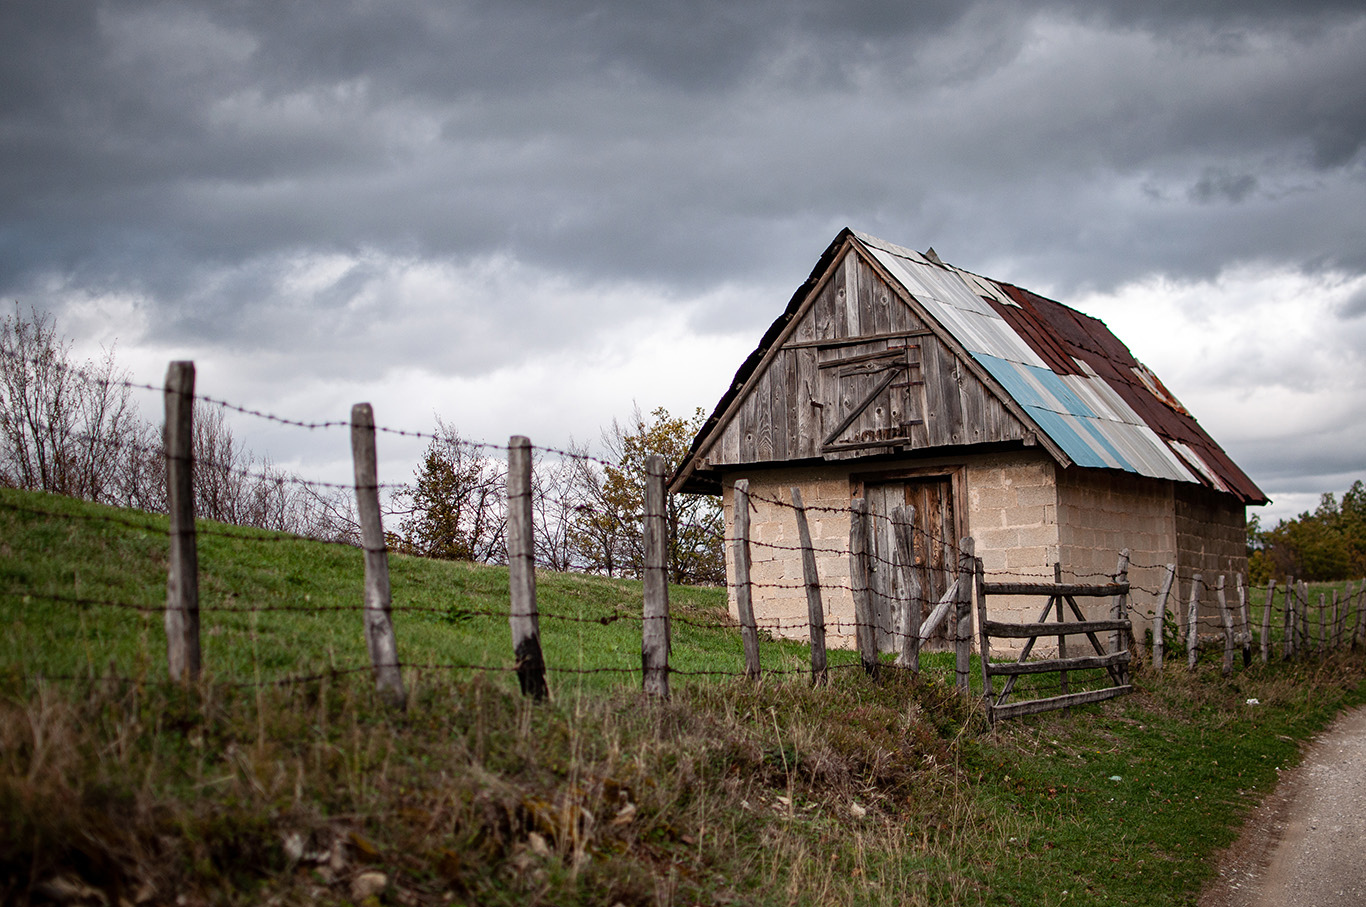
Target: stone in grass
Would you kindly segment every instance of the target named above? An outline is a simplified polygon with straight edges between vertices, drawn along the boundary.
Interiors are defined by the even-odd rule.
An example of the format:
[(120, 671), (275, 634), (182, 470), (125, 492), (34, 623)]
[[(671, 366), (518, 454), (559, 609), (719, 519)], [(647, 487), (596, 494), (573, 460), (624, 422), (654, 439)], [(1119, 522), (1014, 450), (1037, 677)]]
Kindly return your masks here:
[(373, 870), (369, 870), (360, 873), (354, 877), (351, 883), (351, 896), (353, 900), (359, 902), (369, 898), (378, 896), (388, 886), (388, 879), (385, 873)]

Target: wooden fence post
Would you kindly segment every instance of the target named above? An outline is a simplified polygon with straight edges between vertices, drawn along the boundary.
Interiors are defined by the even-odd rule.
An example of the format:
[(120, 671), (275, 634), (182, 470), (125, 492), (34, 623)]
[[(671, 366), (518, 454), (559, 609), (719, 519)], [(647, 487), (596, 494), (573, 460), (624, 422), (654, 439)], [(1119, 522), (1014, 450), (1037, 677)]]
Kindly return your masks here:
[(510, 623), (516, 668), (522, 693), (539, 701), (549, 696), (543, 653), (539, 638), (539, 619), (536, 593), (534, 531), (531, 482), (532, 464), (531, 442), (524, 436), (511, 436), (509, 443), (507, 490), (507, 539), (510, 595)]
[(791, 494), (796, 516), (799, 540), (802, 551), (803, 575), (808, 608), (812, 680), (813, 685), (828, 684), (828, 675), (824, 615), (816, 560), (803, 501), (799, 487), (791, 486)]
[(1276, 582), (1274, 578), (1269, 581), (1264, 604), (1261, 637), (1261, 660), (1263, 664), (1269, 663), (1270, 649), (1270, 626)]
[(972, 610), (973, 590), (976, 578), (975, 543), (972, 537), (963, 537), (959, 544), (958, 572), (959, 586), (956, 613), (956, 674), (958, 691), (965, 697), (970, 694), (970, 656), (972, 644)]
[(406, 696), (398, 660), (397, 649), (391, 615), (391, 594), (386, 545), (380, 512), (374, 418), (370, 403), (353, 405), (351, 416), (351, 438), (357, 510), (361, 528), (364, 563), (364, 621), (368, 650), (371, 657), (376, 690), (390, 706), (405, 708)]
[(1284, 610), (1284, 627), (1283, 656), (1287, 661), (1295, 657), (1296, 647), (1296, 635), (1298, 623), (1295, 606), (1296, 597), (1295, 588), (1295, 580), (1293, 576), (1288, 576), (1287, 580)]
[(1343, 627), (1343, 623), (1346, 613), (1345, 602), (1340, 605), (1339, 593), (1334, 589), (1333, 596), (1333, 604), (1332, 613), (1333, 623), (1332, 644), (1334, 649), (1341, 648), (1341, 643)]
[(745, 672), (748, 677), (758, 679), (761, 673), (757, 628), (752, 602), (750, 540), (750, 513), (749, 480), (740, 478), (734, 485), (734, 521), (736, 536), (733, 546), (737, 608), (739, 614), (745, 661)]
[(668, 593), (668, 536), (665, 478), (666, 469), (664, 457), (651, 454), (646, 460), (644, 530), (645, 570), (643, 580), (642, 665), (644, 693), (669, 698), (669, 656), (671, 648), (671, 634)]
[(1309, 610), (1310, 598), (1306, 581), (1300, 580), (1297, 584), (1297, 611), (1300, 621), (1300, 632), (1296, 646), (1297, 653), (1309, 654), (1311, 639), (1311, 632)]
[[(1125, 548), (1120, 551), (1117, 566), (1112, 580), (1117, 584), (1127, 584), (1130, 555), (1129, 549)], [(1128, 603), (1127, 593), (1121, 593), (1112, 597), (1111, 608), (1111, 616), (1113, 620), (1123, 620), (1127, 617)], [(1111, 632), (1110, 653), (1120, 652), (1126, 642), (1132, 640), (1132, 626), (1127, 641), (1125, 631), (1118, 629)], [(1117, 665), (1122, 684), (1128, 682), (1128, 664)]]
[(168, 668), (171, 679), (180, 682), (194, 682), (199, 679), (201, 668), (197, 571), (197, 545), (194, 509), (193, 423), (195, 367), (192, 361), (173, 361), (169, 366), (165, 381), (164, 396), (165, 415), (164, 444), (169, 522), (169, 556), (167, 586), (167, 602), (164, 620), (168, 649)]
[(869, 562), (870, 545), (869, 530), (869, 513), (866, 498), (856, 498), (851, 501), (850, 544), (850, 571), (856, 626), (856, 641), (864, 669), (871, 676), (877, 677), (879, 665), (871, 596)]
[(1154, 617), (1154, 632), (1153, 665), (1156, 672), (1160, 673), (1163, 668), (1165, 645), (1165, 619), (1167, 606), (1175, 578), (1176, 572), (1176, 564), (1166, 564), (1167, 574), (1164, 578)]
[(1199, 644), (1198, 637), (1198, 607), (1199, 593), (1203, 578), (1201, 574), (1193, 574), (1187, 618), (1187, 648), (1188, 670), (1194, 670), (1197, 664)]
[(1359, 645), (1363, 629), (1363, 609), (1366, 605), (1366, 579), (1358, 582), (1358, 589), (1355, 596), (1357, 602), (1356, 606), (1354, 630), (1352, 636), (1351, 649), (1355, 650)]
[(901, 636), (901, 645), (896, 662), (897, 666), (909, 668), (914, 674), (919, 672), (920, 634), (923, 593), (915, 560), (913, 531), (916, 510), (912, 505), (899, 506), (893, 508), (891, 515), (895, 534), (896, 549), (901, 568), (905, 598), (901, 611), (898, 629)]
[[(1064, 670), (1059, 670), (1059, 686), (1061, 695), (1070, 695), (1068, 672)], [(1061, 634), (1057, 637), (1058, 657), (1064, 660), (1068, 657), (1067, 653), (1066, 636)], [(1065, 617), (1062, 598), (1058, 596), (1055, 600), (1056, 610), (1056, 619), (1059, 624), (1064, 623)], [(1062, 570), (1060, 561), (1055, 561), (1053, 568), (1055, 584), (1062, 584)], [(1045, 618), (1047, 614), (1047, 607), (1044, 612)]]
[(1327, 615), (1326, 594), (1321, 592), (1319, 597), (1318, 620), (1319, 627), (1318, 638), (1318, 652), (1321, 657), (1325, 654), (1330, 645), (1329, 630), (1327, 626)]
[(1222, 676), (1230, 676), (1233, 669), (1234, 630), (1231, 612), (1225, 594), (1225, 577), (1222, 573), (1218, 579), (1216, 591), (1221, 623), (1224, 636), (1224, 649), (1222, 671)]
[(1243, 575), (1239, 572), (1236, 576), (1236, 584), (1238, 595), (1241, 624), (1240, 637), (1242, 648), (1243, 666), (1246, 668), (1250, 666), (1252, 658), (1252, 634), (1250, 622), (1248, 599), (1248, 591), (1243, 582)]

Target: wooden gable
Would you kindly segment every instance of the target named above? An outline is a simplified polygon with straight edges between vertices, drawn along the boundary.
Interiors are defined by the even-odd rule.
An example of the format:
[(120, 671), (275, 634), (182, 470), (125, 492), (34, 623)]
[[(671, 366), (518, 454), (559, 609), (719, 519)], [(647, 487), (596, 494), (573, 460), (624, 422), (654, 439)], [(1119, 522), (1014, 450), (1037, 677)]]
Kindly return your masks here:
[(776, 463), (823, 458), (830, 460), (968, 444), (1033, 440), (1033, 434), (977, 376), (979, 370), (966, 364), (942, 328), (932, 327), (922, 308), (849, 241), (771, 346), (696, 455), (709, 468), (756, 463)]

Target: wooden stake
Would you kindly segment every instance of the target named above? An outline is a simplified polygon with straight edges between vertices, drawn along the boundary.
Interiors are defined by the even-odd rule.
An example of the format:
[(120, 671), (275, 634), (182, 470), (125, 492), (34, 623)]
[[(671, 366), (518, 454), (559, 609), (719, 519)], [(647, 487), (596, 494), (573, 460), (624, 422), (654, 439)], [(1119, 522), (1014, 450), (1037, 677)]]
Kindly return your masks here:
[(1264, 605), (1261, 636), (1261, 660), (1263, 664), (1269, 663), (1270, 647), (1270, 627), (1276, 583), (1274, 578), (1269, 581)]
[(993, 690), (989, 671), (990, 657), (989, 635), (987, 626), (988, 620), (986, 605), (984, 567), (982, 559), (974, 558), (975, 587), (977, 604), (977, 618), (979, 638), (979, 664), (982, 675), (983, 698), (989, 724), (993, 722)]
[(749, 483), (748, 479), (738, 479), (734, 485), (734, 521), (736, 536), (733, 545), (737, 607), (739, 615), (745, 659), (745, 674), (753, 679), (759, 679), (761, 672), (757, 628), (752, 602), (750, 543), (750, 514)]
[(167, 602), (164, 620), (168, 649), (168, 670), (172, 680), (185, 683), (198, 681), (201, 671), (197, 569), (197, 544), (194, 511), (193, 423), (195, 367), (191, 361), (175, 361), (170, 364), (165, 381), (164, 397), (165, 413), (164, 445), (169, 523), (169, 556), (167, 586)]
[(391, 706), (402, 709), (407, 702), (400, 668), (391, 614), (391, 593), (386, 546), (380, 511), (374, 421), (371, 404), (361, 403), (353, 406), (351, 414), (351, 439), (358, 518), (360, 522), (364, 555), (364, 625), (377, 693)]
[(920, 633), (923, 595), (915, 558), (913, 533), (916, 510), (913, 505), (894, 507), (891, 514), (895, 535), (896, 547), (903, 580), (904, 601), (900, 610), (898, 629), (901, 645), (896, 664), (908, 668), (914, 673), (919, 673)]
[(667, 699), (669, 695), (669, 656), (671, 649), (671, 633), (668, 596), (667, 511), (665, 483), (666, 466), (663, 456), (650, 455), (646, 462), (644, 533), (645, 570), (643, 580), (642, 667), (644, 692)]
[(510, 597), (510, 623), (516, 668), (522, 693), (540, 702), (548, 697), (545, 663), (539, 637), (539, 621), (536, 589), (534, 531), (531, 482), (532, 464), (531, 442), (524, 436), (512, 436), (509, 442), (507, 489), (508, 512), (507, 537)]
[(1294, 657), (1296, 649), (1296, 636), (1298, 620), (1296, 616), (1295, 602), (1296, 598), (1294, 577), (1287, 577), (1284, 611), (1284, 625), (1283, 656), (1287, 661)]
[(876, 637), (872, 610), (869, 563), (870, 542), (869, 533), (869, 514), (867, 502), (864, 498), (856, 498), (851, 501), (850, 548), (851, 584), (854, 603), (857, 645), (865, 671), (871, 676), (877, 677), (879, 666)]
[(1176, 564), (1167, 564), (1166, 568), (1167, 572), (1160, 592), (1154, 619), (1154, 633), (1153, 666), (1158, 673), (1162, 672), (1165, 649), (1165, 618), (1168, 604), (1176, 573)]
[(1238, 596), (1241, 625), (1239, 634), (1242, 648), (1243, 665), (1246, 669), (1252, 662), (1252, 633), (1250, 627), (1249, 609), (1246, 589), (1243, 582), (1243, 577), (1240, 572), (1236, 577), (1236, 585)]
[(976, 576), (974, 551), (975, 543), (971, 536), (960, 539), (958, 566), (959, 589), (956, 613), (956, 667), (957, 687), (961, 695), (968, 696), (970, 692), (970, 656), (972, 644), (972, 595)]
[(1198, 603), (1200, 587), (1202, 583), (1202, 574), (1193, 574), (1187, 618), (1187, 648), (1188, 670), (1195, 670), (1198, 659)]
[(1217, 586), (1217, 597), (1224, 636), (1224, 652), (1222, 672), (1223, 676), (1230, 676), (1233, 669), (1234, 631), (1232, 616), (1225, 595), (1225, 577), (1221, 574), (1218, 579)]
[[(1126, 548), (1120, 551), (1117, 566), (1112, 580), (1117, 584), (1126, 584), (1128, 580), (1128, 572), (1130, 557), (1130, 550)], [(1111, 609), (1112, 620), (1123, 620), (1127, 618), (1128, 602), (1127, 592), (1112, 596)], [(1124, 630), (1112, 630), (1109, 653), (1116, 653), (1126, 648), (1127, 639)], [(1128, 664), (1119, 664), (1118, 669), (1122, 683), (1128, 683)]]
[[(1059, 672), (1060, 686), (1060, 694), (1065, 696), (1070, 693), (1070, 689), (1067, 671), (1063, 670)], [(1057, 639), (1058, 655), (1059, 659), (1065, 660), (1067, 656), (1066, 635), (1059, 635)], [(1061, 597), (1056, 599), (1056, 620), (1060, 623), (1064, 622), (1065, 616)], [(1054, 584), (1062, 584), (1062, 570), (1060, 562), (1055, 561), (1054, 568)], [(1048, 608), (1046, 606), (1044, 614), (1046, 618)], [(1051, 604), (1054, 599), (1050, 599)]]
[(829, 684), (827, 660), (824, 614), (816, 559), (800, 489), (796, 486), (791, 486), (791, 494), (796, 516), (799, 540), (802, 551), (803, 574), (808, 608), (808, 619), (811, 642), (811, 668), (813, 685)]

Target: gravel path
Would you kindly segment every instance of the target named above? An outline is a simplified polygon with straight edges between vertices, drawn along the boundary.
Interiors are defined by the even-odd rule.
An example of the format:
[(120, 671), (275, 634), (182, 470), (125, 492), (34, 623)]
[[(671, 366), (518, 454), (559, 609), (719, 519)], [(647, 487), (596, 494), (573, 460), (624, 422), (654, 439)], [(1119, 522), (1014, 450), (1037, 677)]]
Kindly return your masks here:
[(1274, 793), (1249, 816), (1242, 838), (1226, 853), (1220, 865), (1219, 877), (1201, 897), (1200, 907), (1339, 907), (1343, 905), (1366, 905), (1366, 863), (1362, 860), (1366, 839), (1366, 707), (1343, 714), (1311, 744), (1299, 766), (1283, 775)]

